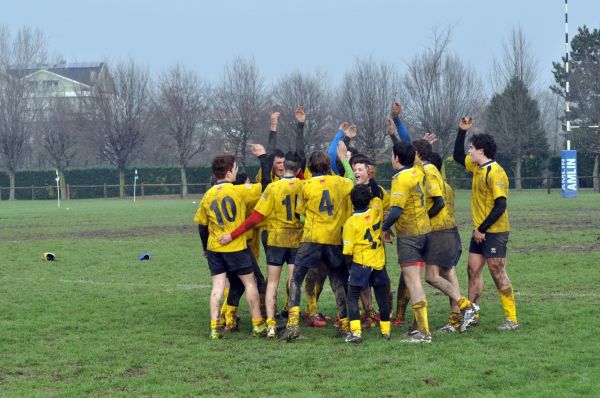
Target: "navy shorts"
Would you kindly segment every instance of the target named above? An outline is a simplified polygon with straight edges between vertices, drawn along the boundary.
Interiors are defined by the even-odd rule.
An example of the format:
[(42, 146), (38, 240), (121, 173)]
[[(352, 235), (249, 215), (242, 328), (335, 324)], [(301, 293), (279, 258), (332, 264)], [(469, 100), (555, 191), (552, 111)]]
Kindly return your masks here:
[(387, 286), (390, 282), (389, 277), (385, 268), (381, 270), (376, 270), (371, 267), (361, 265), (353, 262), (350, 269), (348, 284), (350, 286), (364, 287), (371, 286)]
[(233, 252), (216, 252), (208, 250), (207, 253), (207, 259), (210, 271), (212, 276), (224, 273), (233, 273), (239, 275), (246, 275), (254, 272), (254, 267), (255, 261), (253, 262), (252, 256), (248, 250), (245, 250)]
[(460, 258), (462, 251), (460, 236), (457, 228), (452, 228), (439, 231), (430, 232), (429, 238), (424, 257), (427, 265), (435, 265), (444, 268), (450, 268), (456, 265)]
[(287, 248), (267, 245), (266, 254), (266, 260), (268, 265), (281, 266), (286, 263), (289, 264), (295, 264), (296, 256), (298, 249), (294, 248)]
[(397, 245), (398, 263), (402, 266), (416, 265), (423, 266), (425, 265), (424, 256), (428, 240), (428, 234), (421, 235), (410, 237), (397, 237)]
[(344, 260), (341, 245), (337, 245), (313, 243), (303, 242), (298, 249), (296, 256), (296, 265), (308, 268), (313, 268), (320, 267), (321, 263), (323, 263), (329, 268), (336, 268), (344, 265)]
[(480, 254), (486, 258), (506, 258), (507, 246), (509, 236), (509, 232), (493, 233), (485, 232), (485, 240), (480, 244), (477, 243), (472, 236), (470, 243), (469, 252), (470, 253)]

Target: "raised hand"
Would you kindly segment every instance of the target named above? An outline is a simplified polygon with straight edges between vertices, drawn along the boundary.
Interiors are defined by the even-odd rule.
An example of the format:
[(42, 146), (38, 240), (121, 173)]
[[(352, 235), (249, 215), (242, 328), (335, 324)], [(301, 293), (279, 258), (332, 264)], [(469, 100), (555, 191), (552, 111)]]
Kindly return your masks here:
[(392, 107), (391, 116), (394, 118), (399, 116), (401, 112), (402, 108), (400, 102), (397, 100), (393, 102)]
[(467, 131), (468, 130), (472, 127), (473, 123), (473, 121), (472, 117), (468, 116), (464, 116), (460, 118), (459, 125), (460, 129)]
[(251, 152), (254, 156), (258, 157), (263, 155), (267, 152), (266, 151), (263, 145), (259, 144), (251, 144), (250, 146)]
[(356, 125), (352, 124), (354, 125), (350, 125), (347, 129), (343, 130), (345, 135), (346, 136), (352, 139), (353, 138), (355, 137), (357, 133), (357, 129)]
[(423, 140), (424, 139), (432, 145), (439, 140), (438, 139), (437, 134), (429, 132), (431, 133), (427, 133), (423, 136)]
[(397, 129), (395, 124), (392, 118), (388, 116), (387, 121), (387, 133), (391, 136), (395, 136), (397, 133)]
[(338, 158), (340, 161), (344, 161), (347, 160), (347, 148), (344, 142), (343, 141), (339, 141), (337, 149), (337, 154)]
[(348, 129), (349, 125), (349, 123), (348, 122), (344, 122), (340, 124), (339, 129), (340, 130), (342, 130), (344, 132)]
[(297, 105), (297, 106), (294, 113), (297, 123), (305, 123), (306, 117), (305, 113), (301, 105)]
[(280, 116), (280, 112), (273, 112), (271, 115), (271, 131), (277, 131), (278, 121), (278, 120)]

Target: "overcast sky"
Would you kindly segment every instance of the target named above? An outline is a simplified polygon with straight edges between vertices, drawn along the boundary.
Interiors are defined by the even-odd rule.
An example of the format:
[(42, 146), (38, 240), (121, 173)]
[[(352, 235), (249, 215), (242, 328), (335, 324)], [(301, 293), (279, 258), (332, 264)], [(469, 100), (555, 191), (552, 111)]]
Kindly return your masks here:
[[(404, 72), (410, 59), (430, 44), (433, 27), (454, 27), (451, 50), (473, 66), (483, 81), (487, 79), (493, 58), (502, 55), (502, 42), (508, 38), (512, 28), (521, 26), (539, 62), (541, 81), (551, 83), (551, 62), (558, 60), (564, 53), (564, 0), (375, 0), (365, 1), (343, 0), (305, 0), (296, 2), (288, 0), (225, 0), (219, 1), (165, 0), (7, 0), (1, 5), (0, 24), (7, 25), (13, 32), (23, 25), (40, 28), (47, 35), (50, 51), (62, 54), (68, 62), (116, 61), (130, 57), (149, 66), (154, 73), (181, 62), (213, 81), (220, 77), (224, 66), (236, 55), (253, 56), (265, 78), (271, 82), (294, 70), (313, 71), (317, 68), (328, 73), (337, 82), (356, 58), (372, 56), (376, 59), (396, 64), (400, 72)], [(600, 0), (569, 0), (570, 37), (574, 35), (578, 26), (586, 24), (591, 28), (600, 28)]]

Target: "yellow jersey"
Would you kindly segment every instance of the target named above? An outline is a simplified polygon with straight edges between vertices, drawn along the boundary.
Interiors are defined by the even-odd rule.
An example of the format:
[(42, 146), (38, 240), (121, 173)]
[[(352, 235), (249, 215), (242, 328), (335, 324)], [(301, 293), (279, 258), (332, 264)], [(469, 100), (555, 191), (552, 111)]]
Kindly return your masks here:
[[(465, 166), (467, 171), (473, 173), (471, 204), (471, 209), (473, 225), (474, 230), (478, 228), (488, 216), (494, 206), (494, 200), (500, 197), (505, 197), (508, 201), (509, 184), (507, 175), (503, 168), (495, 161), (491, 161), (479, 167), (471, 158), (468, 154), (465, 158)], [(508, 232), (510, 229), (508, 217), (508, 209), (500, 217), (487, 231), (493, 233)]]
[(376, 270), (380, 270), (384, 268), (385, 262), (385, 253), (381, 238), (381, 215), (376, 213), (376, 209), (370, 208), (362, 212), (354, 212), (345, 223), (343, 227), (343, 255), (352, 255), (353, 262), (365, 266), (371, 267)]
[(310, 180), (305, 180), (298, 196), (297, 213), (306, 217), (301, 242), (341, 245), (341, 230), (349, 212), (348, 207), (350, 203), (349, 194), (353, 186), (352, 180), (335, 175), (325, 175), (321, 176), (313, 176)]
[(422, 171), (414, 167), (410, 167), (401, 170), (393, 176), (392, 181), (390, 204), (391, 207), (399, 207), (404, 210), (395, 224), (396, 233), (398, 237), (409, 237), (422, 235), (431, 232), (431, 226), (426, 210), (425, 183), (425, 177)]
[[(440, 196), (445, 202), (444, 191), (444, 181), (438, 169), (431, 163), (423, 164), (423, 170), (425, 175), (426, 187), (426, 200), (427, 210), (431, 209), (434, 203), (433, 197)], [(430, 218), (431, 230), (434, 231), (439, 231), (452, 228), (454, 227), (452, 220), (448, 214), (447, 203), (434, 217)]]
[(261, 184), (254, 184), (234, 185), (229, 182), (221, 182), (210, 188), (204, 195), (200, 203), (194, 218), (195, 223), (204, 225), (208, 225), (209, 235), (207, 249), (211, 251), (220, 252), (232, 252), (244, 250), (247, 246), (247, 239), (237, 239), (226, 245), (221, 245), (217, 239), (222, 235), (230, 233), (236, 229), (245, 219), (246, 212), (248, 205), (256, 202), (260, 196), (261, 190)]
[(448, 212), (448, 220), (452, 227), (452, 228), (456, 227), (455, 210), (455, 199), (453, 190), (451, 186), (444, 180), (444, 191), (443, 189), (444, 199)]
[(295, 177), (290, 178), (284, 177), (281, 179), (269, 184), (261, 196), (254, 210), (260, 213), (268, 220), (267, 225), (268, 236), (267, 245), (288, 248), (298, 248), (303, 231), (303, 224), (296, 215), (296, 207), (298, 195), (303, 185), (303, 181)]

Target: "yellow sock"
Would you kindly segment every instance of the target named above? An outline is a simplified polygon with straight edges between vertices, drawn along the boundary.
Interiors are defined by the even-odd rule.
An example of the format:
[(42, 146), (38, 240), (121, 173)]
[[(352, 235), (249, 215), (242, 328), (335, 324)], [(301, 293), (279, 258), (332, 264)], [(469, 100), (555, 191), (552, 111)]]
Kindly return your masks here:
[(340, 319), (340, 327), (342, 331), (342, 332), (347, 333), (350, 331), (350, 323), (348, 318), (346, 317)]
[(413, 313), (416, 319), (417, 325), (419, 331), (424, 334), (429, 335), (428, 317), (427, 312), (427, 301), (425, 300), (412, 304)]
[(467, 299), (465, 297), (461, 297), (457, 302), (458, 306), (459, 306), (460, 310), (464, 310), (466, 308), (471, 306), (471, 302)]
[(289, 328), (294, 327), (299, 325), (299, 317), (300, 307), (298, 306), (294, 306), (289, 309), (287, 327)]
[(228, 327), (233, 328), (235, 327), (237, 322), (236, 315), (238, 307), (234, 306), (227, 305), (226, 307), (225, 318), (225, 323)]
[(252, 319), (252, 323), (254, 327), (263, 325), (264, 327), (265, 322), (264, 318), (259, 318), (257, 319)]
[(454, 312), (452, 312), (448, 318), (448, 323), (456, 328), (460, 327), (461, 323), (461, 317), (460, 313)]
[(514, 291), (512, 285), (509, 286), (499, 291), (502, 305), (503, 309), (504, 309), (505, 317), (509, 319), (515, 323), (518, 323), (516, 313), (516, 306), (514, 296)]
[(218, 326), (218, 321), (216, 320), (211, 320), (211, 330), (217, 330)]
[(388, 334), (387, 335), (391, 334), (391, 322), (389, 321), (381, 321), (379, 322), (381, 334), (384, 335)]
[(350, 331), (354, 334), (361, 334), (361, 321), (359, 320), (351, 320), (350, 323)]
[(225, 288), (223, 298), (223, 303), (220, 310), (220, 318), (219, 320), (221, 324), (225, 324), (226, 322), (225, 316), (226, 312), (227, 305), (227, 301), (229, 290), (229, 288)]
[(273, 318), (268, 318), (266, 322), (269, 328), (270, 327), (276, 327), (277, 325), (277, 323), (275, 319)]

